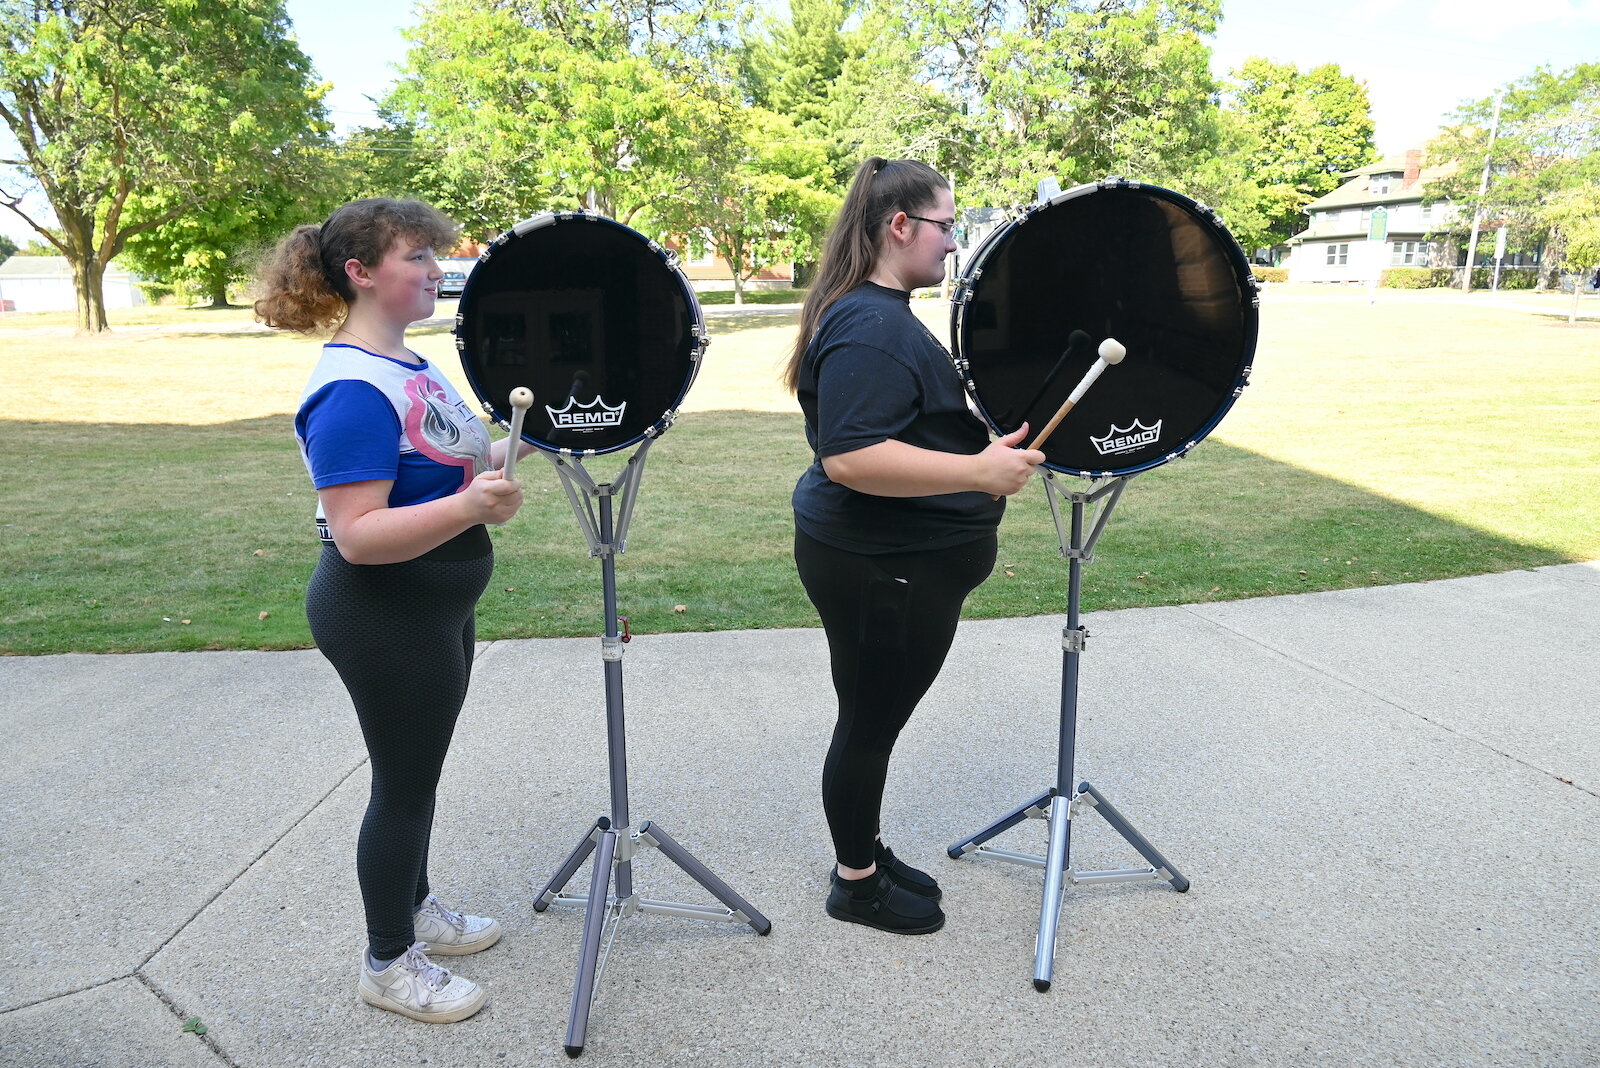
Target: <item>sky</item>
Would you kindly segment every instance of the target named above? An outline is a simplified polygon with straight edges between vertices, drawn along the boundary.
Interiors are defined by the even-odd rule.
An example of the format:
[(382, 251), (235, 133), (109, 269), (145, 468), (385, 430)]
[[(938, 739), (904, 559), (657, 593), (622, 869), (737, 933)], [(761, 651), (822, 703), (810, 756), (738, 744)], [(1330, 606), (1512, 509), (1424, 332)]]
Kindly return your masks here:
[[(1543, 64), (1561, 70), (1582, 62), (1600, 62), (1600, 0), (1321, 0), (1223, 0), (1223, 23), (1212, 45), (1214, 73), (1224, 75), (1250, 56), (1262, 56), (1303, 69), (1330, 62), (1368, 86), (1379, 150), (1390, 155), (1423, 145), (1461, 102), (1491, 96), (1496, 88), (1525, 76)], [(310, 56), (319, 76), (334, 85), (327, 99), (331, 118), (340, 131), (376, 121), (371, 98), (383, 95), (409, 47), (400, 30), (415, 22), (415, 4), (402, 0), (286, 0), (301, 48)], [(9, 212), (0, 212), (0, 232), (20, 242), (35, 235)]]

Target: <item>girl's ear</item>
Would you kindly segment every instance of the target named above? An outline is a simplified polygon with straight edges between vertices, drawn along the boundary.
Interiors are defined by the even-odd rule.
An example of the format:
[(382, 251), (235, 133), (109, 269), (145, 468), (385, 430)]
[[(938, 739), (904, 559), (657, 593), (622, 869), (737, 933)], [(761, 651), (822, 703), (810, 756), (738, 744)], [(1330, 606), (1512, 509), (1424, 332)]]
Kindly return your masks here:
[(367, 266), (358, 259), (352, 257), (345, 262), (344, 267), (346, 275), (352, 285), (358, 288), (371, 288), (374, 283)]
[(889, 220), (886, 227), (888, 233), (894, 237), (896, 241), (904, 242), (908, 239), (911, 220), (904, 211), (897, 211)]

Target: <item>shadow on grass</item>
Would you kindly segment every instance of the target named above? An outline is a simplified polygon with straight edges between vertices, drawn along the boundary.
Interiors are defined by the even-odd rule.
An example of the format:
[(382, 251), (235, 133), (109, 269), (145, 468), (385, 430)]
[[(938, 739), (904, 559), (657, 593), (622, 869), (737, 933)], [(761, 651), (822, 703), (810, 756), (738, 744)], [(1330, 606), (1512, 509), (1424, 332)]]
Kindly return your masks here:
[[(303, 590), (320, 550), (311, 528), (314, 499), (294, 444), (288, 415), (204, 427), (6, 422), (0, 434), (0, 463), (11, 474), (0, 487), (0, 652), (17, 654), (302, 647), (311, 644), (303, 613)], [(1134, 478), (1085, 573), (1084, 607), (1091, 610), (1187, 603), (1436, 579), (1570, 562), (1557, 551), (1453, 522), (1361, 488), (1211, 440), (1190, 457)], [(620, 609), (637, 633), (817, 625), (793, 570), (790, 491), (809, 459), (798, 415), (720, 411), (687, 414), (650, 452), (626, 553), (618, 561)], [(600, 576), (553, 470), (530, 456), (520, 469), (528, 502), (512, 524), (492, 530), (498, 567), (478, 610), (480, 639), (599, 634), (602, 616)], [(1013, 501), (1001, 529), (1001, 566), (967, 603), (969, 618), (1063, 613), (1067, 572), (1041, 488), (1034, 485)], [(609, 455), (587, 465), (599, 482), (616, 477), (624, 459)], [(88, 471), (94, 492), (65, 492)]]

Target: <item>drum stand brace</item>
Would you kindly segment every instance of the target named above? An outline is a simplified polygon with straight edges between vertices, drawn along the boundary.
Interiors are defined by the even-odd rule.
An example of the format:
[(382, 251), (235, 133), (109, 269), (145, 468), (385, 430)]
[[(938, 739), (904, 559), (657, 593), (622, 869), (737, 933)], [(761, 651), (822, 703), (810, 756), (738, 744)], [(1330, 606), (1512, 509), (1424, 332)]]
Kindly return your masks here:
[[(1088, 492), (1068, 492), (1060, 486), (1053, 471), (1044, 471), (1045, 489), (1060, 540), (1062, 555), (1069, 560), (1068, 618), (1063, 633), (1063, 670), (1057, 774), (1055, 786), (1017, 807), (985, 829), (948, 847), (949, 857), (956, 858), (972, 853), (1006, 862), (1044, 868), (1045, 877), (1035, 955), (1034, 987), (1041, 993), (1050, 989), (1064, 883), (1118, 882), (1164, 880), (1183, 893), (1191, 885), (1141, 833), (1133, 827), (1099, 790), (1085, 780), (1073, 788), (1079, 661), (1089, 633), (1079, 622), (1082, 565), (1092, 559), (1093, 550), (1131, 475), (1092, 484)], [(1146, 859), (1149, 867), (1081, 873), (1070, 867), (1071, 819), (1086, 806), (1098, 814)], [(1050, 830), (1047, 858), (985, 845), (990, 839), (1030, 818), (1047, 820)], [(1085, 506), (1103, 501), (1088, 538), (1084, 538)], [(1057, 495), (1071, 503), (1070, 537), (1064, 522)]]
[[(564, 1049), (571, 1058), (582, 1053), (596, 986), (621, 920), (637, 914), (660, 914), (712, 921), (735, 921), (748, 924), (761, 936), (770, 933), (772, 923), (656, 824), (646, 820), (635, 827), (630, 824), (621, 661), (626, 636), (619, 636), (614, 556), (623, 551), (648, 448), (654, 439), (647, 439), (629, 460), (616, 484), (596, 484), (578, 459), (543, 453), (555, 466), (590, 547), (590, 555), (601, 557), (606, 629), (601, 643), (605, 677), (611, 816), (600, 816), (534, 899), (533, 910), (543, 912), (550, 904), (583, 905), (585, 912), (581, 951)], [(657, 849), (722, 903), (722, 907), (642, 899), (633, 886), (632, 860), (642, 846)], [(591, 853), (596, 854), (587, 895), (561, 892)], [(620, 516), (613, 530), (613, 496), (620, 500)], [(600, 947), (609, 917), (610, 931), (603, 956)]]

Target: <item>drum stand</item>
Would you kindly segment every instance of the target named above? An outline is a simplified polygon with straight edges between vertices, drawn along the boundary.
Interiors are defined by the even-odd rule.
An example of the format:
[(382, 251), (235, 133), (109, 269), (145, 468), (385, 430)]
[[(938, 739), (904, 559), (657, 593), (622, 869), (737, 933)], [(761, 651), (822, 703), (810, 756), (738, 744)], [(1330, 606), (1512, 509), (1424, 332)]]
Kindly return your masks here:
[[(534, 911), (543, 912), (551, 903), (585, 907), (581, 952), (565, 1044), (567, 1055), (575, 1058), (582, 1052), (595, 989), (621, 920), (640, 913), (746, 923), (763, 936), (770, 932), (772, 923), (693, 856), (659, 826), (647, 820), (633, 828), (629, 816), (621, 660), (627, 634), (619, 636), (614, 556), (625, 550), (626, 533), (651, 440), (647, 439), (630, 459), (616, 484), (596, 484), (578, 459), (543, 453), (555, 466), (590, 547), (590, 554), (602, 560), (605, 624), (602, 649), (605, 676), (611, 816), (600, 816), (535, 898)], [(721, 902), (723, 907), (668, 902), (639, 897), (633, 885), (632, 860), (641, 847), (656, 848)], [(563, 889), (591, 853), (596, 854), (587, 894), (564, 894)], [(613, 497), (618, 498), (620, 515), (613, 530)], [(610, 932), (602, 955), (601, 943), (609, 919)]]
[[(1079, 659), (1089, 634), (1079, 622), (1082, 565), (1092, 559), (1093, 550), (1131, 475), (1092, 484), (1087, 492), (1068, 492), (1060, 487), (1053, 471), (1044, 471), (1046, 493), (1060, 540), (1062, 555), (1069, 560), (1068, 617), (1063, 633), (1063, 674), (1057, 775), (1054, 787), (1017, 807), (989, 827), (947, 848), (952, 859), (972, 853), (1002, 861), (1045, 868), (1045, 881), (1036, 946), (1034, 987), (1042, 993), (1050, 988), (1064, 883), (1125, 882), (1160, 879), (1184, 893), (1190, 884), (1143, 835), (1132, 826), (1099, 790), (1086, 781), (1073, 788)], [(1146, 859), (1149, 867), (1080, 873), (1070, 866), (1071, 819), (1086, 806), (1098, 814)], [(988, 840), (1028, 819), (1045, 819), (1051, 828), (1047, 858), (985, 845)], [(1103, 501), (1088, 538), (1084, 538), (1085, 506)], [(1071, 503), (1070, 538), (1065, 527), (1057, 495)]]

